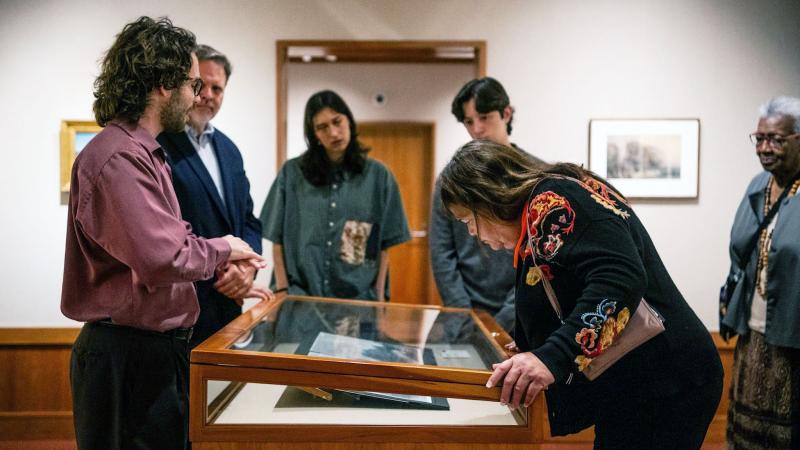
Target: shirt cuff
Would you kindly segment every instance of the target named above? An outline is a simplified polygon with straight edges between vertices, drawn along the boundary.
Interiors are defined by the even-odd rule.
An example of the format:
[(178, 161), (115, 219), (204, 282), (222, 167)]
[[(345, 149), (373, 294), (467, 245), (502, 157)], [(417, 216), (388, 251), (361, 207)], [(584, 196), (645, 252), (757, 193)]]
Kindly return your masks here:
[(563, 352), (559, 350), (556, 346), (550, 343), (546, 343), (531, 352), (544, 363), (553, 375), (556, 382), (565, 381), (571, 372), (570, 366), (570, 362), (565, 362)]
[(208, 244), (216, 251), (217, 256), (215, 266), (219, 266), (228, 260), (230, 256), (231, 252), (231, 248), (229, 243), (225, 239), (221, 238), (215, 238), (211, 239), (207, 239)]

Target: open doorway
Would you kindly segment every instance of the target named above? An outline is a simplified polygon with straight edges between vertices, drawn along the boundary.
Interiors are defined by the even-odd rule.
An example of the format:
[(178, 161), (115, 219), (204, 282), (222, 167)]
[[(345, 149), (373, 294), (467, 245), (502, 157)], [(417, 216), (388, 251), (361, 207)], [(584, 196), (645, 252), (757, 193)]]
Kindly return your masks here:
[(302, 133), (302, 119), (305, 102), (311, 94), (322, 89), (331, 89), (339, 93), (349, 105), (358, 123), (359, 139), (372, 149), (370, 157), (382, 161), (397, 178), (413, 240), (390, 251), (391, 300), (401, 302), (439, 304), (440, 300), (432, 279), (428, 251), (428, 232), (431, 194), (437, 169), (436, 152), (437, 144), (453, 150), (469, 138), (449, 112), (449, 105), (458, 89), (468, 80), (485, 75), (485, 43), (472, 41), (422, 42), (371, 42), (278, 41), (278, 125), (277, 162), (278, 168), (288, 159), (299, 155), (305, 148)]
[(475, 78), (486, 76), (486, 41), (338, 41), (316, 40), (277, 40), (276, 45), (276, 114), (277, 120), (276, 141), (276, 167), (280, 167), (287, 158), (287, 123), (289, 79), (288, 67), (289, 63), (319, 64), (354, 63), (369, 64), (402, 63), (429, 64), (464, 64), (470, 68)]

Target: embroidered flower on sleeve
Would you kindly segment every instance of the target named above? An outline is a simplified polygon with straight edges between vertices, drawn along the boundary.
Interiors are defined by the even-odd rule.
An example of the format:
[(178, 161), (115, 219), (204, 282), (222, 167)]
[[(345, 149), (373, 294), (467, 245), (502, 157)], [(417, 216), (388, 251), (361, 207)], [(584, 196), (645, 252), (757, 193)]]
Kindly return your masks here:
[(579, 371), (584, 371), (591, 363), (593, 359), (601, 354), (612, 345), (627, 324), (630, 318), (630, 313), (627, 307), (623, 308), (615, 315), (617, 311), (617, 302), (605, 298), (597, 307), (595, 312), (585, 313), (580, 317), (585, 326), (576, 334), (575, 341), (580, 345), (582, 353), (575, 360)]
[(578, 366), (578, 370), (582, 372), (588, 367), (592, 360), (591, 358), (588, 358), (582, 355), (580, 355), (576, 358), (575, 362), (576, 362)]
[(552, 281), (554, 278), (550, 265), (546, 264), (543, 264), (539, 266), (540, 271), (541, 270), (542, 274), (548, 281)]
[(601, 349), (607, 348), (612, 344), (613, 340), (617, 333), (616, 321), (613, 317), (609, 317), (606, 321), (601, 328), (601, 335), (599, 345), (599, 350), (595, 356), (599, 355), (602, 351)]
[(620, 334), (627, 324), (630, 318), (630, 313), (628, 308), (624, 308), (618, 315), (616, 321), (616, 335)]
[(580, 332), (576, 334), (576, 341), (580, 344), (582, 348), (587, 349), (592, 349), (596, 348), (597, 332), (595, 329), (587, 328), (583, 328)]
[(545, 264), (538, 266), (531, 266), (528, 270), (526, 277), (526, 283), (530, 286), (534, 286), (540, 282), (544, 278), (551, 282), (554, 278), (550, 266)]
[(537, 256), (549, 261), (555, 256), (564, 244), (564, 237), (574, 231), (575, 213), (567, 199), (551, 191), (546, 191), (533, 198), (529, 205), (527, 226), (534, 245), (534, 250)]
[(624, 199), (612, 189), (610, 189), (603, 183), (591, 177), (586, 176), (582, 181), (584, 188), (589, 192), (591, 196), (598, 204), (624, 219), (628, 219), (630, 217), (630, 213), (619, 208), (619, 203), (627, 204)]

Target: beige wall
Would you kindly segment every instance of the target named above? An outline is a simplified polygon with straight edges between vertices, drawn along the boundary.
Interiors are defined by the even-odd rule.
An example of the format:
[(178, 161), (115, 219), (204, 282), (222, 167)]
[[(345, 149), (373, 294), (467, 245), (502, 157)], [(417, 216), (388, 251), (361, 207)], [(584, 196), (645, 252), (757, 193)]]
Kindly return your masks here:
[[(288, 157), (299, 156), (305, 149), (303, 126), (305, 103), (312, 94), (323, 89), (331, 89), (339, 93), (348, 104), (357, 121), (410, 121), (435, 123), (436, 173), (440, 171), (458, 147), (469, 140), (469, 136), (464, 128), (450, 112), (451, 103), (461, 86), (474, 77), (474, 66), (467, 64), (313, 64), (293, 63), (288, 66), (288, 106), (287, 111)], [(372, 99), (377, 92), (383, 94), (386, 100), (383, 105), (376, 105)]]
[(196, 32), (200, 41), (216, 46), (231, 57), (235, 67), (223, 110), (214, 122), (237, 142), (242, 151), (258, 211), (275, 174), (275, 39), (480, 39), (488, 41), (488, 73), (504, 82), (517, 109), (513, 140), (545, 159), (587, 162), (588, 119), (603, 117), (697, 117), (701, 119), (700, 194), (698, 201), (636, 203), (637, 209), (681, 290), (709, 328), (716, 329), (715, 296), (726, 270), (727, 237), (734, 210), (748, 181), (760, 169), (745, 135), (754, 128), (757, 104), (774, 94), (800, 95), (800, 38), (795, 21), (800, 15), (800, 3), (793, 1), (578, 1), (517, 1), (489, 2), (457, 0), (356, 1), (352, 0), (220, 1), (143, 0), (134, 2), (3, 0), (0, 4), (0, 59), (6, 63), (0, 73), (0, 134), (5, 140), (0, 176), (3, 218), (0, 224), (4, 252), (0, 258), (0, 327), (73, 325), (59, 311), (66, 209), (59, 201), (58, 133), (60, 120), (91, 118), (91, 89), (99, 58), (123, 24), (140, 15), (169, 15), (175, 22)]

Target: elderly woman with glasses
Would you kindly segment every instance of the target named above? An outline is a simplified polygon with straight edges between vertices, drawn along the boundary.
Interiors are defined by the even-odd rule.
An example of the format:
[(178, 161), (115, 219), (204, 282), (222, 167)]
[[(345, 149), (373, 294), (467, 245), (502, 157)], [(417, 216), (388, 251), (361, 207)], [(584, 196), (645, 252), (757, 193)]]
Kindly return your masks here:
[[(724, 336), (739, 335), (735, 351), (727, 430), (728, 449), (755, 449), (800, 448), (800, 238), (800, 199), (796, 195), (800, 182), (800, 98), (778, 97), (770, 100), (761, 107), (757, 130), (750, 136), (764, 171), (755, 176), (748, 186), (735, 217), (730, 242), (731, 274), (740, 270), (741, 278), (733, 291), (728, 304), (721, 307), (721, 331)], [(771, 208), (779, 208), (770, 215)]]

